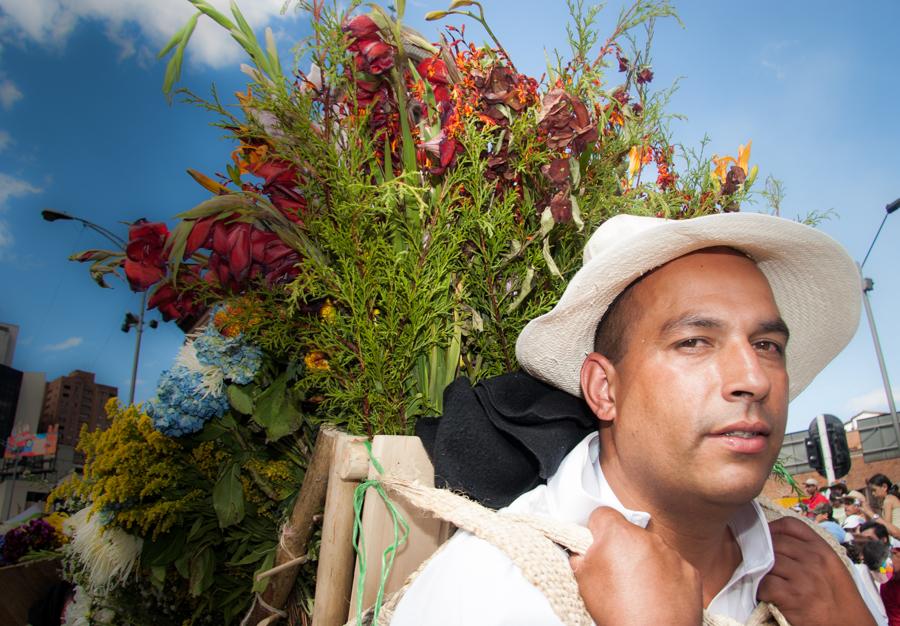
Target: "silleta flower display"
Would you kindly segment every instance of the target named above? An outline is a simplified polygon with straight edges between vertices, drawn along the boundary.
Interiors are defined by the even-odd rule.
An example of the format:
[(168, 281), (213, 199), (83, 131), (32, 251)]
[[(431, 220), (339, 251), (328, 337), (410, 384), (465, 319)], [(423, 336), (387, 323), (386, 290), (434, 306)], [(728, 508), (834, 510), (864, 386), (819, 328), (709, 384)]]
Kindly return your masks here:
[[(121, 547), (103, 567), (117, 572), (107, 585), (90, 584), (98, 564), (73, 547), (66, 548), (66, 576), (79, 583), (78, 614), (125, 615), (136, 624), (234, 623), (269, 582), (254, 575), (272, 567), (279, 528), (302, 481), (317, 430), (324, 423), (357, 435), (411, 434), (418, 418), (442, 414), (444, 389), (461, 375), (473, 381), (517, 370), (514, 342), (524, 323), (551, 308), (578, 267), (586, 237), (605, 219), (624, 212), (682, 219), (741, 207), (756, 177), (747, 141), (736, 157), (713, 157), (669, 143), (667, 89), (655, 91), (650, 46), (653, 21), (675, 14), (667, 1), (639, 1), (622, 12), (608, 37), (596, 33), (597, 10), (571, 2), (570, 54), (555, 54), (540, 78), (522, 72), (493, 33), (480, 2), (458, 0), (425, 18), (447, 23), (442, 32), (427, 38), (403, 24), (405, 2), (388, 7), (297, 2), (309, 17), (310, 37), (296, 43), (296, 66), (284, 68), (272, 30), (259, 39), (234, 4), (229, 17), (204, 0), (190, 0), (197, 12), (160, 53), (169, 58), (163, 91), (174, 96), (183, 57), (198, 19), (209, 19), (227, 30), (249, 56), (247, 89), (236, 94), (236, 107), (180, 90), (180, 97), (213, 113), (234, 142), (223, 154), (221, 173), (187, 172), (211, 196), (195, 208), (173, 207), (174, 223), (134, 221), (125, 251), (91, 250), (73, 255), (102, 287), (112, 274), (148, 295), (148, 308), (185, 329), (187, 340), (149, 401), (137, 406), (108, 405), (112, 426), (106, 431), (81, 434), (85, 474), (56, 488), (54, 505), (80, 515), (71, 529), (74, 545), (91, 545), (106, 533)], [(316, 539), (294, 587), (291, 623), (310, 623), (316, 562)], [(473, 23), (490, 43), (471, 41)]]

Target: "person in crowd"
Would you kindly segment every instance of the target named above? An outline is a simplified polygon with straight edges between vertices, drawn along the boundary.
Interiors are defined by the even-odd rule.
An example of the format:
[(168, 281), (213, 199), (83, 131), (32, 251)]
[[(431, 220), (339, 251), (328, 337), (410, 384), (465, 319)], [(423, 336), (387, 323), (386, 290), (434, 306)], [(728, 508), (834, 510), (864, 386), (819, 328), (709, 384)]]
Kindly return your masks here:
[(866, 592), (873, 603), (878, 607), (882, 620), (887, 621), (887, 612), (880, 593), (880, 586), (892, 579), (894, 570), (890, 547), (887, 543), (877, 540), (871, 540), (864, 543), (862, 547), (862, 563), (854, 566), (860, 570), (860, 575), (866, 583)]
[(804, 483), (804, 490), (808, 496), (800, 501), (807, 512), (807, 517), (814, 518), (814, 509), (821, 504), (827, 504), (828, 500), (819, 490), (819, 483), (813, 478), (809, 478)]
[(843, 500), (844, 509), (846, 513), (845, 520), (841, 527), (846, 531), (854, 532), (859, 526), (868, 521), (863, 509), (862, 501), (858, 498), (847, 495)]
[(859, 525), (855, 530), (856, 541), (862, 543), (870, 541), (874, 541), (890, 546), (891, 544), (890, 534), (884, 525), (875, 520), (870, 520)]
[(839, 544), (844, 544), (847, 540), (846, 533), (836, 521), (833, 517), (832, 507), (830, 503), (819, 504), (814, 510), (815, 521), (832, 535)]
[(828, 494), (829, 501), (832, 507), (832, 517), (837, 524), (842, 525), (847, 515), (843, 507), (843, 499), (846, 495), (848, 491), (846, 483), (835, 483), (829, 487)]
[(898, 499), (898, 494), (900, 490), (897, 485), (893, 484), (885, 474), (878, 473), (868, 479), (867, 484), (871, 493), (880, 504), (880, 517), (897, 527), (900, 527), (900, 499)]
[(890, 626), (900, 626), (900, 546), (891, 548), (891, 555), (892, 563), (895, 575), (881, 585), (880, 591), (880, 595), (884, 605), (887, 618)]

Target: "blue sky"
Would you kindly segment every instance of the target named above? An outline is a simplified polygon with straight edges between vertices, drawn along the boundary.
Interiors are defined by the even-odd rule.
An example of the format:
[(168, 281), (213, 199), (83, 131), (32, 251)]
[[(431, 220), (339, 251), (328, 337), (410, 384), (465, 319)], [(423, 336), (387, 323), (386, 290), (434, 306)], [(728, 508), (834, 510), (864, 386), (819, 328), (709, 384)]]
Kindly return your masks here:
[[(191, 15), (188, 0), (94, 0), (77, 4), (59, 0), (0, 0), (0, 321), (21, 326), (14, 367), (30, 371), (45, 371), (50, 379), (77, 368), (95, 371), (100, 382), (117, 386), (126, 397), (135, 336), (118, 330), (126, 311), (137, 311), (140, 298), (117, 281), (106, 291), (96, 287), (83, 267), (65, 260), (71, 252), (106, 245), (100, 237), (72, 223), (43, 223), (39, 211), (50, 207), (83, 217), (126, 234), (124, 223), (141, 217), (163, 221), (203, 200), (208, 195), (184, 173), (188, 167), (209, 173), (223, 170), (232, 148), (205, 112), (185, 104), (167, 105), (160, 91), (164, 67), (153, 58), (163, 42)], [(676, 3), (684, 28), (671, 19), (656, 24), (653, 66), (657, 88), (680, 81), (669, 110), (688, 117), (671, 125), (674, 139), (694, 148), (708, 134), (712, 153), (734, 154), (738, 145), (753, 139), (752, 164), (759, 164), (761, 182), (771, 173), (783, 181), (786, 191), (782, 215), (789, 217), (832, 208), (835, 217), (821, 226), (860, 261), (883, 217), (885, 204), (900, 196), (900, 126), (896, 69), (900, 64), (895, 28), (900, 21), (900, 4), (889, 0), (869, 2), (864, 11), (844, 2)], [(853, 342), (791, 406), (788, 430), (804, 429), (817, 413), (828, 412), (845, 419), (861, 410), (887, 407), (868, 326), (864, 319)], [(538, 77), (544, 68), (544, 51), (565, 46), (566, 11), (564, 2), (486, 0), (491, 25), (521, 70)], [(890, 217), (865, 268), (876, 285), (871, 299), (889, 370), (900, 383), (900, 335), (895, 320), (900, 298), (899, 215)], [(182, 84), (205, 96), (214, 82), (227, 102), (245, 82), (238, 65), (245, 60), (229, 39), (210, 24), (200, 23), (189, 51)], [(172, 362), (183, 336), (172, 324), (145, 332), (136, 400), (151, 398), (158, 374)], [(273, 27), (286, 61), (290, 44), (307, 31), (302, 15), (279, 15), (282, 0), (244, 0), (241, 6), (254, 28)], [(446, 8), (443, 2), (409, 0), (408, 22), (435, 40), (437, 28), (421, 20), (426, 11)], [(601, 13), (601, 33), (609, 33), (619, 4), (612, 4)]]

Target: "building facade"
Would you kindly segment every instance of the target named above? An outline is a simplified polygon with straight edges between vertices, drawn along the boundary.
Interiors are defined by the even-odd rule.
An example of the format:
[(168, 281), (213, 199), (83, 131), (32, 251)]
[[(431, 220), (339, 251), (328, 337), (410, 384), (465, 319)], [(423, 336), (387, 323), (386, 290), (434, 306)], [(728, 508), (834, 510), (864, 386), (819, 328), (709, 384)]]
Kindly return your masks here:
[(77, 370), (49, 382), (46, 386), (38, 429), (45, 432), (50, 425), (58, 425), (59, 445), (76, 446), (82, 425), (86, 424), (90, 430), (105, 428), (109, 423), (103, 407), (109, 399), (118, 395), (118, 388), (96, 383), (94, 373)]

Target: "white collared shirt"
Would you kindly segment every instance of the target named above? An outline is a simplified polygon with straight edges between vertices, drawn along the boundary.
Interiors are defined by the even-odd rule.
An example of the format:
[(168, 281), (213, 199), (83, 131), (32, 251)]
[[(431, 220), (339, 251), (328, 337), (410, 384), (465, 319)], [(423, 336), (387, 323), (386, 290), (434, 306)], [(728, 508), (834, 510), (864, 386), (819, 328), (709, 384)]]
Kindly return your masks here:
[[(525, 579), (518, 567), (499, 549), (467, 532), (459, 531), (418, 576), (399, 603), (391, 622), (393, 626), (563, 626), (542, 593)], [(578, 444), (564, 459), (556, 472), (546, 483), (520, 496), (506, 509), (511, 512), (549, 517), (585, 526), (592, 511), (601, 505), (613, 508), (634, 524), (645, 528), (651, 519), (648, 513), (626, 509), (606, 481), (599, 464), (599, 441), (597, 433), (592, 433)], [(756, 593), (761, 580), (774, 564), (772, 541), (764, 514), (754, 501), (739, 510), (729, 525), (744, 557), (729, 581), (714, 598), (707, 608), (709, 612), (745, 622), (756, 605)], [(567, 561), (566, 553), (560, 549), (560, 559)]]

